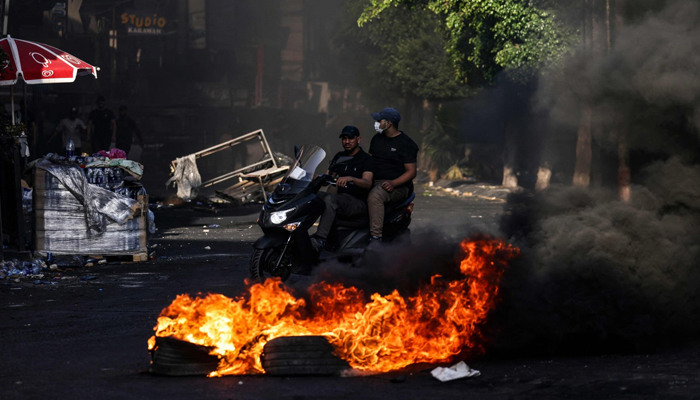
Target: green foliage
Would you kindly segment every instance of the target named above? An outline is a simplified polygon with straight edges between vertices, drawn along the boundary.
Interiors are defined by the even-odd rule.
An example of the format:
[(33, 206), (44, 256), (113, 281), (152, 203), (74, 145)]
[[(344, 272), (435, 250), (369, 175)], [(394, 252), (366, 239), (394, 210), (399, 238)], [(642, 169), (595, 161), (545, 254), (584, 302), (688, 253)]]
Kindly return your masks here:
[(464, 156), (464, 145), (460, 137), (459, 126), (452, 124), (459, 120), (460, 107), (458, 106), (444, 106), (437, 110), (431, 124), (426, 130), (422, 146), (424, 150), (424, 154), (427, 160), (440, 172), (444, 172), (457, 163)]
[(339, 55), (346, 69), (352, 69), (362, 86), (376, 89), (384, 95), (393, 94), (435, 100), (463, 97), (467, 92), (466, 86), (458, 80), (457, 75), (445, 50), (445, 35), (442, 29), (441, 17), (427, 10), (418, 10), (412, 13), (407, 7), (399, 6), (386, 11), (381, 18), (367, 22), (361, 29), (356, 23), (358, 16), (371, 4), (369, 0), (348, 0), (345, 5), (341, 27), (333, 42), (333, 46)]
[(440, 17), (447, 36), (445, 48), (460, 79), (464, 81), (470, 80), (471, 86), (477, 86), (481, 83), (490, 81), (500, 70), (505, 70), (513, 80), (525, 81), (534, 75), (535, 71), (559, 61), (562, 56), (576, 39), (575, 32), (565, 27), (556, 17), (555, 13), (534, 6), (535, 2), (547, 7), (551, 2), (542, 1), (536, 2), (524, 0), (368, 0), (372, 3), (365, 9), (357, 23), (362, 26), (371, 21), (383, 19), (398, 7), (407, 7), (417, 12), (429, 11)]

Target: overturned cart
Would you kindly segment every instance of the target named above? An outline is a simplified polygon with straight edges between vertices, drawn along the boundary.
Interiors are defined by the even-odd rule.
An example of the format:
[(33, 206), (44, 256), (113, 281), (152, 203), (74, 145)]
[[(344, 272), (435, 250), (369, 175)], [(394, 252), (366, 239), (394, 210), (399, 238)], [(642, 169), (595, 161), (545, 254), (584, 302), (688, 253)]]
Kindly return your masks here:
[(93, 159), (79, 162), (51, 154), (34, 165), (34, 204), (35, 218), (34, 241), (36, 250), (40, 253), (92, 256), (127, 256), (133, 261), (147, 261), (148, 198), (138, 180), (142, 173), (141, 164), (126, 160)]
[[(218, 198), (239, 204), (255, 201), (267, 201), (267, 196), (282, 179), (289, 168), (290, 158), (278, 153), (273, 153), (262, 130), (257, 130), (178, 159), (171, 161), (171, 171), (172, 177), (166, 182), (166, 186), (172, 183), (177, 186), (177, 196), (185, 200), (189, 200), (197, 196), (199, 189), (208, 187), (232, 180), (234, 184), (225, 189), (215, 191)], [(212, 155), (239, 145), (248, 144), (257, 141), (262, 149), (262, 157), (255, 162), (219, 176), (209, 179), (203, 182), (197, 166), (197, 160)]]

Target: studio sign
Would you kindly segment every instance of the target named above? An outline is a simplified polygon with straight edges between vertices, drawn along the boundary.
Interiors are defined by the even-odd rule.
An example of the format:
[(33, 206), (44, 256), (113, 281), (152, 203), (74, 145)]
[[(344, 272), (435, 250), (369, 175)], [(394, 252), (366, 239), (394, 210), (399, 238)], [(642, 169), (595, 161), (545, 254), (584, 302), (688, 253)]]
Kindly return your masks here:
[(128, 34), (163, 34), (163, 29), (167, 23), (166, 17), (160, 17), (156, 14), (145, 16), (132, 13), (123, 13), (121, 16), (121, 23), (126, 26)]

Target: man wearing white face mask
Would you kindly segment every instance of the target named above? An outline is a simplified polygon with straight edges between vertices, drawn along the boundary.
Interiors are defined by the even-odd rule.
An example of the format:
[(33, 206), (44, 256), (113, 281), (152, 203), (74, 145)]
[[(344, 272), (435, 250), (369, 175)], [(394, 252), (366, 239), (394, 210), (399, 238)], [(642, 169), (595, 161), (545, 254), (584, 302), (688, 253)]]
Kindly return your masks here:
[(379, 112), (371, 114), (375, 121), (375, 129), (377, 133), (372, 139), (369, 150), (374, 162), (374, 185), (368, 196), (368, 208), (370, 223), (371, 241), (381, 241), (383, 228), (385, 204), (395, 202), (407, 198), (413, 191), (413, 185), (412, 180), (416, 177), (417, 171), (416, 165), (418, 149), (417, 144), (403, 132), (398, 129), (401, 118), (400, 114), (394, 108), (386, 108)]

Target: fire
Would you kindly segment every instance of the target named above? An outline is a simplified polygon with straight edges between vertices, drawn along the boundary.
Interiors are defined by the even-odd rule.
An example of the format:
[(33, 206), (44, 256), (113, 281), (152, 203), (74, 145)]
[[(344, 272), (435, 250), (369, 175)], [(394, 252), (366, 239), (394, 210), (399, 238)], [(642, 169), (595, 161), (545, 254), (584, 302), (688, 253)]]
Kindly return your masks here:
[[(433, 363), (445, 361), (465, 351), (478, 351), (479, 326), (496, 303), (500, 279), (506, 262), (520, 254), (518, 249), (500, 240), (487, 238), (462, 241), (461, 248), (466, 254), (459, 267), (464, 279), (449, 281), (435, 274), (430, 283), (422, 286), (414, 296), (403, 297), (396, 291), (384, 296), (374, 293), (367, 302), (364, 292), (356, 288), (322, 282), (309, 288), (310, 304), (294, 295), (275, 278), (250, 286), (246, 295), (233, 299), (215, 293), (204, 297), (178, 296), (171, 305), (162, 311), (155, 329), (155, 335), (161, 337), (170, 336), (197, 344), (213, 347), (212, 353), (220, 357), (219, 368), (211, 376), (264, 373), (259, 357), (266, 342), (279, 336), (324, 335), (335, 348), (337, 355), (347, 361), (353, 368), (366, 371), (383, 372), (399, 369), (415, 363)], [(149, 339), (149, 350), (155, 345), (155, 336)]]

